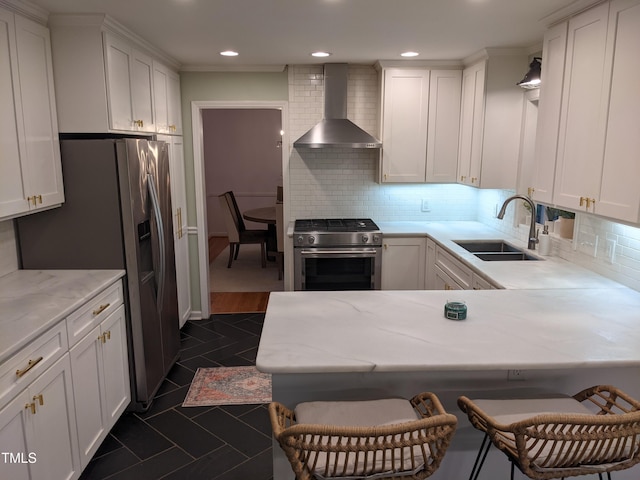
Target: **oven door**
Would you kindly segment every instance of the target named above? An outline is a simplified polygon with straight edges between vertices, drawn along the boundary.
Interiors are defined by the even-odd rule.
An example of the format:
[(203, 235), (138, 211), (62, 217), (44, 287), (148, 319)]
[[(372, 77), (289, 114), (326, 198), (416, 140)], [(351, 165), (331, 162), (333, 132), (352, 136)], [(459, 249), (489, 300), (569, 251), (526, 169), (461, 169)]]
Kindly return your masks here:
[(330, 248), (294, 248), (294, 290), (320, 290), (325, 291), (348, 290), (369, 290), (380, 289), (381, 277), (381, 247), (334, 247)]

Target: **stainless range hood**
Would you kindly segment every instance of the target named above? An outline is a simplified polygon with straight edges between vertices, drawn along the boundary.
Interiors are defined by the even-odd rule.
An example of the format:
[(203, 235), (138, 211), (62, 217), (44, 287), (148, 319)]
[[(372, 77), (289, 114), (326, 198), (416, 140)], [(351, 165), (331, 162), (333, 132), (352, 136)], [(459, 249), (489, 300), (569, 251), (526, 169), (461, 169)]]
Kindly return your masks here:
[(347, 86), (348, 64), (325, 64), (324, 69), (324, 119), (293, 143), (294, 147), (313, 148), (339, 147), (344, 148), (381, 148), (381, 142), (347, 119)]

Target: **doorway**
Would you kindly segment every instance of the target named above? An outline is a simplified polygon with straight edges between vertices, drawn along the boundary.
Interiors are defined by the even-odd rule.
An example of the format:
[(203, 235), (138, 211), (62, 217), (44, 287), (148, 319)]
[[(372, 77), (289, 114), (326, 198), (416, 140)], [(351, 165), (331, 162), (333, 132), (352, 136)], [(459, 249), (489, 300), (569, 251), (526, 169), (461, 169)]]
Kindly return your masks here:
[[(219, 220), (219, 205), (217, 195), (230, 189), (236, 193), (241, 210), (256, 208), (270, 202), (275, 202), (277, 185), (283, 185), (283, 197), (287, 198), (288, 144), (286, 129), (282, 127), (288, 125), (286, 102), (207, 102), (192, 102), (192, 121), (194, 136), (194, 170), (196, 201), (199, 277), (202, 317), (207, 318), (211, 312), (211, 286), (209, 246), (211, 238), (227, 231)], [(280, 156), (274, 171), (273, 160), (269, 160), (271, 165), (261, 169), (260, 158), (260, 146), (256, 154), (255, 146), (265, 142), (266, 148), (274, 148)], [(267, 124), (267, 129), (279, 124), (276, 137), (261, 133)], [(247, 228), (260, 228), (255, 224), (247, 224)], [(226, 256), (228, 251), (223, 251), (221, 255)], [(285, 200), (285, 219), (287, 217)]]

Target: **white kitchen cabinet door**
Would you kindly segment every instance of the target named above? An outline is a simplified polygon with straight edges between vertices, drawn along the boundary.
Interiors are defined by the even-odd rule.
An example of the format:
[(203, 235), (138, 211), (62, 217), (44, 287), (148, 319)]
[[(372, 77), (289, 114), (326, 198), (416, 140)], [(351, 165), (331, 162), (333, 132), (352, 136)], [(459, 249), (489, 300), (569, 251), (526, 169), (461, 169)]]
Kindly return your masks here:
[(174, 245), (179, 317), (179, 324), (180, 328), (185, 324), (191, 313), (189, 254), (188, 235), (188, 224), (186, 204), (186, 191), (184, 165), (183, 137), (177, 136), (159, 135), (157, 139), (169, 143), (169, 154), (173, 219)]
[(50, 38), (48, 29), (30, 20), (16, 15), (16, 39), (24, 129), (26, 150), (22, 156), (23, 169), (27, 171), (25, 190), (27, 197), (33, 196), (32, 209), (47, 208), (64, 202), (63, 185), (54, 91)]
[(0, 10), (0, 52), (1, 58), (0, 75), (5, 86), (0, 94), (4, 111), (0, 115), (3, 158), (0, 173), (0, 220), (61, 204), (64, 199), (53, 80), (51, 49), (48, 29), (37, 23), (4, 10)]
[(462, 75), (462, 70), (431, 70), (430, 86), (426, 162), (426, 181), (441, 183), (455, 182), (457, 177), (458, 157), (458, 142), (459, 136)]
[(425, 286), (426, 244), (426, 239), (423, 237), (397, 238), (383, 238), (382, 261), (382, 275), (381, 288), (384, 290), (423, 290)]
[(175, 71), (169, 70), (168, 81), (168, 103), (167, 101), (168, 108), (169, 128), (172, 134), (181, 135), (183, 134), (182, 125), (182, 106), (180, 80), (179, 74)]
[(124, 411), (130, 400), (130, 393), (124, 306), (122, 304), (118, 309), (92, 330), (70, 350), (73, 375), (81, 466), (85, 468), (116, 421)]
[(74, 396), (69, 355), (65, 355), (30, 385), (29, 390), (31, 396), (30, 403), (36, 411), (30, 409), (28, 422), (32, 422), (32, 433), (35, 438), (33, 444), (37, 459), (33, 469), (33, 480), (50, 479), (70, 480), (78, 478), (81, 472), (79, 457)]
[(637, 182), (640, 177), (640, 162), (638, 158), (640, 150), (640, 89), (637, 84), (640, 73), (640, 0), (613, 0), (610, 5), (605, 71), (609, 76), (605, 77), (604, 99), (609, 101), (601, 184), (598, 198), (594, 206), (594, 213), (630, 222), (637, 223), (640, 219), (640, 189)]
[(81, 466), (83, 470), (97, 450), (108, 431), (103, 412), (106, 408), (104, 399), (103, 370), (101, 356), (100, 327), (96, 326), (78, 343), (70, 351), (73, 375), (80, 456)]
[(151, 58), (134, 49), (127, 41), (109, 33), (104, 34), (105, 63), (110, 123), (111, 130), (155, 132), (153, 105), (153, 70)]
[(151, 57), (133, 48), (132, 51), (131, 85), (134, 121), (137, 130), (152, 133), (156, 131), (154, 115), (153, 96), (153, 62)]
[(124, 305), (102, 322), (100, 335), (104, 335), (104, 341), (101, 340), (105, 393), (105, 412), (107, 428), (111, 429), (129, 404), (131, 398), (130, 391), (128, 354), (127, 347), (126, 320)]
[(381, 170), (383, 182), (425, 182), (426, 176), (426, 164), (427, 130), (429, 115), (429, 87), (430, 71), (421, 69), (386, 69), (384, 72), (383, 97)]
[(0, 143), (2, 151), (2, 162), (0, 162), (0, 218), (8, 217), (15, 214), (28, 211), (29, 207), (24, 188), (20, 150), (25, 150), (21, 100), (20, 98), (17, 56), (15, 44), (15, 29), (14, 14), (0, 8), (0, 83), (4, 86), (0, 90), (0, 100), (2, 107), (0, 111)]
[(462, 100), (460, 130), (459, 158), (458, 169), (459, 183), (475, 186), (479, 186), (482, 155), (482, 146), (484, 123), (484, 106), (486, 61), (481, 61), (463, 70), (462, 89)]
[(436, 289), (435, 265), (436, 253), (436, 246), (435, 242), (431, 239), (427, 237), (426, 248), (426, 259), (425, 282), (425, 289), (432, 290)]
[(31, 454), (36, 453), (31, 433), (32, 425), (27, 423), (29, 413), (25, 406), (31, 402), (30, 393), (26, 390), (0, 410), (0, 445), (3, 451), (14, 456), (8, 459), (3, 459), (2, 468), (3, 478), (15, 480), (29, 480), (33, 478), (34, 463), (38, 461), (37, 454), (35, 460)]
[(557, 150), (559, 137), (560, 117), (566, 48), (568, 22), (564, 22), (553, 27), (545, 33), (543, 44), (540, 96), (538, 104), (538, 118), (536, 135), (535, 160), (532, 184), (532, 199), (540, 202), (553, 203), (553, 187), (556, 169)]
[(438, 266), (435, 266), (434, 273), (435, 281), (435, 285), (434, 289), (439, 290), (460, 290), (465, 289), (457, 283), (446, 273)]
[(595, 199), (599, 193), (603, 158), (604, 136), (604, 127), (602, 107), (602, 96), (609, 3), (604, 3), (569, 19), (560, 123), (557, 161), (553, 200), (559, 206), (573, 210), (580, 209), (584, 199)]
[(154, 88), (154, 102), (156, 129), (157, 133), (170, 134), (182, 134), (181, 115), (180, 82), (178, 74), (159, 62), (153, 62)]

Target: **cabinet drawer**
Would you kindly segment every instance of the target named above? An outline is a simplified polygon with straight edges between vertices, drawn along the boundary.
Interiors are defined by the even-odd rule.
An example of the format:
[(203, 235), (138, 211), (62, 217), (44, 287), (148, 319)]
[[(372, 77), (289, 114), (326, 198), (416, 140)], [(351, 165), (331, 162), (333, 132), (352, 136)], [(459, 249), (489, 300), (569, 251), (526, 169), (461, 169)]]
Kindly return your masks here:
[(470, 289), (472, 285), (472, 270), (466, 266), (461, 262), (439, 247), (436, 250), (436, 265), (438, 266), (450, 277), (459, 285), (464, 289)]
[(68, 351), (68, 342), (65, 322), (61, 321), (53, 328), (36, 339), (10, 358), (0, 366), (0, 408), (15, 397), (21, 390), (25, 388), (43, 372), (52, 365)]
[(87, 334), (97, 325), (117, 309), (123, 302), (123, 291), (122, 282), (118, 281), (100, 293), (80, 308), (67, 317), (67, 327), (68, 331), (69, 347), (74, 345)]

